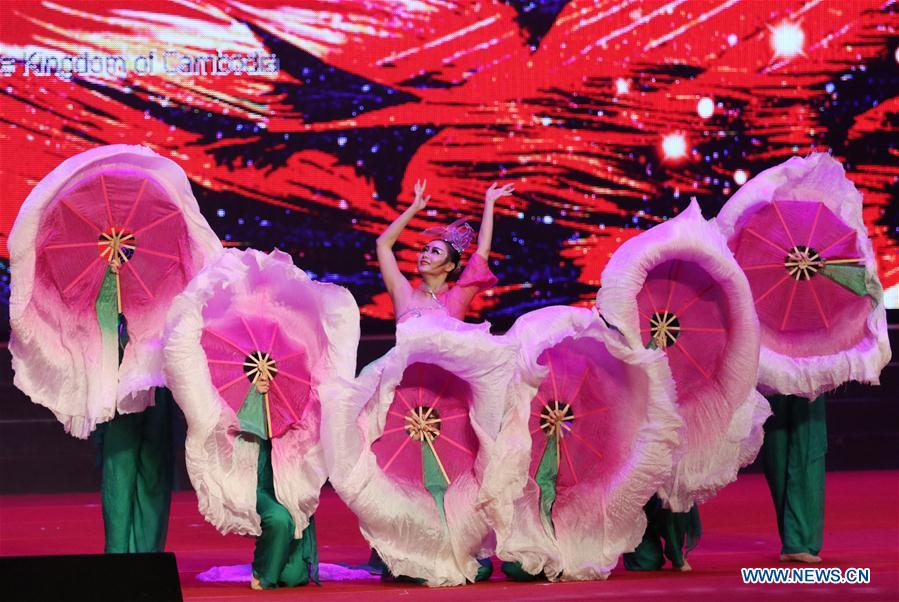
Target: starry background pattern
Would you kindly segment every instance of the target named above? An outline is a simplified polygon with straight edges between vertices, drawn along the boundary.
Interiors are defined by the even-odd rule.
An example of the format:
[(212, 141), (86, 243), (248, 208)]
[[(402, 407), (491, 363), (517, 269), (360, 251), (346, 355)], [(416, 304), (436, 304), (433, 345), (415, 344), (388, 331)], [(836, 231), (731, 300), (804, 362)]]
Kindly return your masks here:
[[(477, 228), (484, 190), (493, 182), (515, 184), (516, 193), (498, 203), (492, 264), (501, 284), (475, 302), (471, 314), (505, 330), (524, 311), (551, 304), (591, 304), (606, 260), (623, 241), (683, 210), (694, 196), (710, 218), (745, 179), (796, 154), (828, 150), (841, 160), (865, 197), (864, 216), (878, 256), (880, 276), (886, 287), (899, 285), (899, 194), (899, 46), (897, 6), (895, 0), (648, 0), (413, 2), (312, 0), (304, 2), (69, 0), (40, 4), (16, 0), (4, 4), (0, 53), (18, 59), (18, 73), (0, 79), (0, 309), (8, 329), (9, 269), (6, 239), (21, 203), (36, 183), (67, 157), (106, 143), (143, 144), (179, 163), (187, 173), (203, 213), (226, 245), (289, 251), (298, 266), (320, 279), (349, 287), (363, 311), (363, 333), (392, 333), (392, 313), (373, 254), (376, 235), (410, 203), (414, 181), (427, 178), (431, 204), (409, 227), (396, 248), (401, 267), (411, 275), (422, 229), (468, 215)], [(281, 68), (277, 75), (128, 74), (127, 78), (23, 76), (25, 55), (86, 52), (136, 56), (170, 49), (189, 55), (216, 52), (277, 54)]]

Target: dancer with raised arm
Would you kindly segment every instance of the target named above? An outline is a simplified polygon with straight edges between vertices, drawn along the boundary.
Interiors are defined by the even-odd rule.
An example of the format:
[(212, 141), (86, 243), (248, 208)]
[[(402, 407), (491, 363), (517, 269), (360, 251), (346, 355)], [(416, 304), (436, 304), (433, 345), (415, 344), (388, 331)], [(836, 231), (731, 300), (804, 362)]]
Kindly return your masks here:
[(463, 220), (457, 220), (448, 226), (431, 228), (423, 233), (431, 238), (419, 252), (417, 267), (423, 281), (417, 286), (413, 286), (400, 271), (392, 249), (400, 235), (415, 215), (426, 208), (430, 197), (425, 195), (426, 180), (415, 183), (415, 200), (377, 239), (377, 257), (385, 285), (393, 303), (397, 322), (426, 313), (438, 311), (463, 321), (469, 305), (476, 294), (495, 285), (497, 280), (487, 265), (492, 242), (494, 205), (497, 199), (511, 195), (515, 188), (511, 184), (499, 187), (494, 184), (486, 191), (482, 219), (477, 238), (477, 248), (462, 273), (456, 285), (451, 287), (448, 283), (449, 278), (460, 271), (462, 254), (474, 238), (474, 230)]
[(396, 346), (385, 355), (367, 366), (353, 382), (334, 387), (327, 396), (329, 411), (323, 416), (329, 474), (336, 491), (359, 518), (360, 529), (375, 551), (371, 562), (376, 568), (383, 558), (382, 574), (434, 586), (457, 585), (487, 579), (492, 571), (490, 531), (487, 508), (512, 506), (513, 489), (510, 472), (490, 463), (513, 376), (516, 347), (512, 342), (490, 335), (488, 323), (473, 324), (462, 321), (476, 293), (492, 287), (497, 281), (487, 266), (493, 227), (493, 212), (496, 200), (512, 193), (512, 186), (492, 186), (486, 191), (476, 253), (471, 256), (457, 283), (447, 282), (459, 270), (463, 252), (476, 236), (473, 229), (462, 221), (425, 231), (427, 241), (418, 255), (417, 267), (422, 282), (413, 284), (401, 273), (392, 249), (403, 230), (428, 203), (424, 182), (417, 182), (413, 203), (389, 225), (377, 242), (378, 260), (397, 318)]

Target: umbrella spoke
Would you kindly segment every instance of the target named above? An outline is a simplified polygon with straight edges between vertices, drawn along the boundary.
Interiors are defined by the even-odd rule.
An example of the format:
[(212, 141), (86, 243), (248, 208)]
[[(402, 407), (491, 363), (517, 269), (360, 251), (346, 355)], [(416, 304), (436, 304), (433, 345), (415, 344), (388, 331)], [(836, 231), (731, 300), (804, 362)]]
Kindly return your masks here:
[(103, 194), (106, 211), (107, 212), (108, 222), (110, 226), (113, 226), (115, 223), (113, 219), (110, 202), (105, 179), (105, 174), (101, 173), (100, 176), (101, 189)]
[(241, 374), (241, 375), (228, 382), (221, 386), (217, 387), (217, 391), (221, 394), (227, 389), (231, 387), (241, 381), (246, 379), (245, 375)]
[(132, 266), (131, 262), (124, 263), (124, 266), (131, 273), (141, 286), (146, 294), (151, 298), (149, 299), (155, 299), (155, 295), (152, 293), (138, 273)]
[(787, 280), (791, 278), (791, 276), (788, 272), (788, 274), (778, 281), (773, 285), (766, 291), (761, 295), (755, 299), (755, 304), (758, 305), (762, 301), (777, 288)]
[(608, 411), (609, 408), (606, 406), (602, 406), (604, 407), (597, 408), (584, 412), (579, 413), (577, 416), (578, 419), (581, 419), (587, 416)]
[(283, 407), (285, 407), (291, 415), (295, 422), (299, 422), (300, 418), (299, 417), (291, 406), (287, 398), (284, 394), (277, 382), (277, 379), (273, 378), (270, 381), (272, 388), (273, 392), (277, 393), (278, 397), (280, 397)]
[(467, 418), (469, 414), (457, 414), (459, 415), (455, 415), (447, 417), (440, 417), (441, 422), (446, 422), (452, 420), (462, 418)]
[(67, 293), (94, 268), (95, 264), (103, 260), (100, 256), (96, 256), (78, 276), (69, 283), (63, 291), (63, 295)]
[[(400, 432), (404, 432), (406, 431), (406, 427), (404, 426), (400, 426), (402, 427), (391, 428), (393, 429), (388, 429), (383, 432), (382, 431), (381, 437), (392, 434)], [(392, 411), (391, 414), (393, 414)]]
[(684, 313), (704, 296), (708, 292), (714, 287), (714, 283), (710, 283), (708, 286), (695, 295), (678, 310), (674, 314), (682, 317)]
[(298, 356), (301, 356), (305, 354), (305, 350), (300, 350), (283, 357), (278, 360), (278, 363), (282, 364), (287, 361), (292, 359)]
[(850, 258), (828, 259), (822, 259), (822, 263), (826, 265), (840, 265), (863, 264), (864, 260), (861, 258)]
[(45, 250), (54, 250), (63, 249), (97, 247), (99, 243), (95, 242), (86, 242), (82, 243), (65, 243), (45, 245), (43, 248)]
[(180, 214), (180, 210), (175, 210), (150, 223), (144, 226), (137, 230), (132, 233), (135, 238), (142, 233), (158, 225), (175, 216)]
[[(273, 326), (272, 334), (268, 346), (268, 351), (270, 354), (274, 347), (274, 343), (279, 332), (279, 328), (276, 322)], [(279, 361), (285, 361), (283, 359)]]
[(765, 264), (761, 264), (750, 266), (741, 266), (744, 272), (747, 271), (752, 271), (766, 269), (777, 269), (781, 270), (784, 269), (784, 264), (782, 261), (781, 263)]
[(547, 365), (549, 369), (550, 376), (554, 399), (558, 399), (559, 397), (556, 379), (554, 370), (552, 365), (551, 354), (547, 352)]
[(98, 234), (103, 230), (94, 223), (87, 217), (74, 208), (67, 200), (62, 200), (61, 204), (67, 208), (76, 216), (86, 223), (88, 225), (95, 229)]
[(717, 333), (725, 333), (727, 332), (724, 328), (704, 327), (680, 327), (680, 332), (694, 332)]
[(809, 288), (812, 294), (818, 312), (821, 319), (825, 326), (825, 328), (829, 328), (829, 321), (824, 311), (814, 283), (810, 283)]
[(790, 247), (792, 248), (796, 246), (796, 244), (793, 238), (792, 234), (787, 225), (780, 210), (778, 202), (773, 202), (772, 205), (777, 216), (790, 242)]
[(561, 437), (557, 437), (557, 442), (560, 442), (561, 451), (560, 455), (565, 457), (566, 463), (570, 471), (575, 484), (577, 484), (579, 480), (576, 471), (572, 462), (570, 453), (565, 439)]
[(409, 437), (405, 437), (403, 441), (385, 465), (384, 464), (383, 470), (386, 472), (399, 455), (403, 450), (413, 439)]
[[(419, 382), (423, 381), (424, 363), (418, 363), (418, 374)], [(418, 406), (422, 406), (423, 388), (419, 383), (418, 390)]]
[(530, 431), (530, 435), (532, 436), (538, 432), (540, 432), (542, 431), (542, 427), (539, 427), (538, 425), (538, 427)]
[(249, 352), (245, 350), (236, 343), (213, 330), (209, 328), (203, 328), (204, 332), (208, 333), (216, 338), (229, 345), (237, 351), (244, 357), (249, 355)]
[[(411, 412), (413, 411), (411, 404), (409, 404), (404, 395), (400, 391), (400, 387), (394, 388), (395, 397), (399, 398), (401, 402), (405, 405), (407, 409)], [(399, 417), (404, 418), (403, 415)]]
[(141, 199), (148, 180), (145, 178), (142, 182), (140, 188), (125, 220), (124, 225), (126, 229), (130, 229), (130, 222), (139, 203)]
[(388, 410), (388, 414), (393, 416), (402, 420), (406, 420), (406, 416), (392, 410)]
[(311, 387), (312, 386), (312, 382), (303, 378), (286, 371), (282, 370), (278, 370), (277, 375), (279, 376), (283, 376), (287, 378), (301, 383)]
[(240, 320), (249, 336), (252, 343), (256, 351), (261, 351), (261, 349), (256, 338), (244, 316), (240, 315)]
[(140, 247), (137, 251), (142, 254), (146, 254), (171, 260), (180, 263), (181, 258), (177, 256), (145, 248), (146, 247)]
[(449, 444), (466, 453), (472, 457), (476, 456), (475, 452), (469, 449), (448, 436), (441, 431), (439, 436), (439, 440), (445, 441)]
[(648, 283), (644, 283), (644, 287), (643, 290), (645, 290), (648, 299), (650, 303), (650, 306), (654, 313), (660, 313), (657, 308), (657, 305), (652, 295), (651, 288)]
[(207, 359), (207, 362), (211, 364), (234, 365), (244, 367), (245, 362), (241, 361), (230, 360), (212, 359)]
[(702, 375), (706, 380), (710, 380), (710, 376), (704, 369), (693, 357), (690, 353), (686, 350), (684, 345), (677, 345), (673, 348), (680, 350), (684, 355)]
[(794, 280), (791, 288), (790, 293), (788, 300), (781, 323), (780, 328), (781, 331), (785, 330), (786, 326), (792, 307), (795, 297), (796, 292), (799, 284), (799, 280)]
[(668, 296), (665, 306), (666, 310), (670, 309), (673, 296), (677, 281), (676, 279), (677, 273), (681, 264), (679, 260), (672, 263), (669, 273), (670, 284)]
[(818, 252), (821, 257), (823, 257), (829, 251), (833, 248), (844, 242), (856, 233), (854, 230), (849, 230), (847, 233), (834, 242), (824, 249)]
[(762, 235), (751, 228), (746, 227), (744, 231), (753, 235), (764, 242), (768, 244), (780, 252), (785, 256), (789, 254), (789, 250), (782, 248), (777, 244)]
[(580, 380), (571, 396), (570, 395), (569, 401), (573, 402), (578, 399), (578, 397), (588, 375), (590, 367), (589, 368), (589, 364), (584, 370)]
[(805, 246), (810, 249), (812, 241), (816, 230), (822, 210), (824, 206), (823, 204), (819, 203), (816, 211), (814, 220), (809, 233), (807, 241)]
[(429, 416), (432, 411), (436, 408), (438, 403), (448, 387), (450, 383), (450, 377), (448, 372), (446, 377), (439, 392), (431, 403), (430, 407), (428, 410), (427, 415)]
[(570, 434), (579, 441), (591, 451), (600, 460), (604, 459), (604, 455), (593, 446), (587, 439), (583, 437), (579, 434), (572, 431), (571, 430)]

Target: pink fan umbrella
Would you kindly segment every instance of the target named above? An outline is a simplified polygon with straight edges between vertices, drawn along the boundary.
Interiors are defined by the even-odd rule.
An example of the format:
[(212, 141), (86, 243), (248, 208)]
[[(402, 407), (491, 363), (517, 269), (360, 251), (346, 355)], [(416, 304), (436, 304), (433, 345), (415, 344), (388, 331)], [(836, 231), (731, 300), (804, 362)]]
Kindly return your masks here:
[(271, 381), (270, 391), (265, 395), (267, 426), (270, 437), (279, 437), (300, 421), (312, 395), (309, 359), (310, 355), (305, 345), (292, 339), (274, 322), (258, 316), (231, 315), (204, 326), (200, 344), (207, 357), (212, 382), (224, 400), (238, 413), (250, 387), (263, 375)]
[(82, 309), (92, 308), (108, 265), (116, 258), (122, 266), (117, 276), (119, 312), (124, 312), (168, 299), (185, 286), (190, 276), (190, 243), (182, 212), (172, 201), (163, 186), (147, 173), (137, 170), (108, 168), (77, 181), (59, 194), (42, 217), (38, 242), (36, 279), (48, 279), (70, 305)]
[[(749, 282), (761, 324), (764, 344), (776, 351), (796, 357), (830, 354), (854, 345), (864, 338), (866, 321), (870, 310), (870, 300), (829, 278), (821, 271), (831, 266), (864, 266), (864, 260), (859, 256), (856, 231), (846, 224), (821, 202), (791, 201), (773, 201), (752, 214), (738, 230), (730, 245)], [(834, 336), (818, 336), (830, 330)]]
[(628, 387), (630, 376), (622, 362), (612, 357), (606, 348), (595, 339), (584, 338), (576, 340), (568, 339), (542, 353), (538, 361), (549, 370), (531, 404), (529, 428), (532, 439), (530, 473), (535, 476), (547, 445), (555, 443), (558, 457), (557, 497), (560, 503), (564, 500), (568, 489), (586, 481), (606, 481), (615, 475), (622, 461), (628, 457), (628, 450), (631, 443), (624, 432), (629, 426), (621, 423), (617, 403), (628, 398)]
[(649, 271), (645, 282), (637, 297), (640, 331), (644, 344), (658, 347), (666, 352), (678, 390), (678, 402), (682, 407), (701, 397), (704, 390), (714, 385), (728, 340), (728, 320), (727, 301), (720, 287), (705, 270), (695, 263), (679, 259), (672, 259), (658, 264)]
[(471, 387), (457, 376), (438, 366), (419, 362), (408, 366), (399, 385), (395, 390), (382, 435), (371, 445), (378, 464), (385, 473), (424, 489), (423, 478), (421, 442), (431, 447), (446, 480), (450, 485), (462, 473), (471, 470), (479, 448), (478, 441), (469, 421), (469, 409), (472, 399)]

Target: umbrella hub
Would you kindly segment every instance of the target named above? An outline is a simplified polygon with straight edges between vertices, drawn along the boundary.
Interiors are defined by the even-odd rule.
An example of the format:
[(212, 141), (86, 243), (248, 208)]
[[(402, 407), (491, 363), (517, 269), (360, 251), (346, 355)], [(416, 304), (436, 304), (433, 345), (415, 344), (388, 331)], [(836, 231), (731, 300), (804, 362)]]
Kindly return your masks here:
[(564, 437), (565, 431), (570, 431), (574, 416), (573, 411), (570, 404), (562, 402), (558, 400), (550, 400), (544, 406), (541, 411), (540, 420), (540, 426), (544, 433), (548, 437), (553, 436)]
[(795, 280), (809, 280), (813, 276), (823, 267), (825, 262), (816, 249), (801, 245), (795, 245), (789, 252), (784, 261), (784, 267)]
[(136, 240), (134, 235), (123, 227), (112, 226), (107, 230), (101, 233), (98, 238), (98, 244), (100, 256), (105, 258), (111, 265), (116, 259), (121, 266), (132, 258), (136, 247)]
[(244, 372), (249, 380), (254, 384), (262, 377), (269, 381), (273, 380), (278, 373), (277, 364), (268, 352), (254, 351), (245, 357), (243, 365)]
[(420, 406), (410, 410), (405, 417), (405, 429), (409, 437), (416, 441), (429, 443), (436, 439), (440, 433), (440, 426), (441, 420), (438, 412), (435, 408), (427, 406)]
[(655, 312), (650, 320), (650, 334), (656, 346), (660, 349), (664, 349), (675, 344), (679, 336), (681, 330), (678, 317), (672, 312), (666, 310), (661, 312)]

